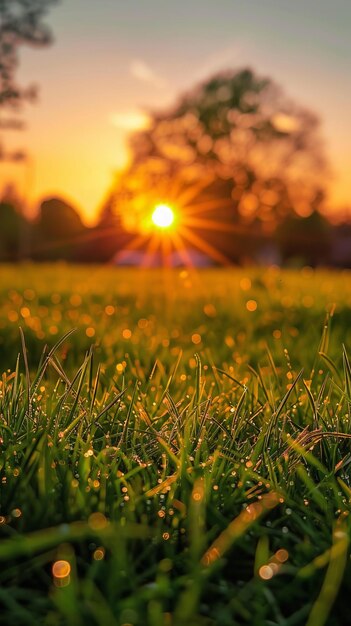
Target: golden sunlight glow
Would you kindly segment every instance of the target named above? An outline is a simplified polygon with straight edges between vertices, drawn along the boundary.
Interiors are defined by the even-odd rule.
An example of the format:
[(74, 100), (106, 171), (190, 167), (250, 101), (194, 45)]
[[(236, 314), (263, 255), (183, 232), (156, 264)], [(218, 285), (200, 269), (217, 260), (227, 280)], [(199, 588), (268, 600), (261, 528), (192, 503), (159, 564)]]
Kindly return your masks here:
[(152, 216), (152, 220), (153, 224), (159, 228), (167, 228), (171, 226), (174, 221), (174, 213), (172, 209), (168, 205), (164, 204), (160, 204), (155, 207)]

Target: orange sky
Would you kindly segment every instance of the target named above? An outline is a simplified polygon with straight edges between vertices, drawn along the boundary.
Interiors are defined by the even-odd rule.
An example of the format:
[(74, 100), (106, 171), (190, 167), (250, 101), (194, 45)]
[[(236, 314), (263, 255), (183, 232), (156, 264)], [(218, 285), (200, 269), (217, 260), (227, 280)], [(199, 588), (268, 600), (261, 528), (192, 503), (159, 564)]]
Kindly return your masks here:
[(61, 194), (83, 211), (86, 221), (92, 221), (113, 179), (113, 173), (127, 161), (125, 140), (129, 130), (140, 124), (142, 108), (161, 108), (174, 100), (179, 93), (213, 72), (228, 67), (251, 66), (260, 73), (274, 78), (294, 100), (316, 111), (322, 119), (321, 131), (334, 172), (330, 187), (330, 204), (337, 207), (351, 206), (351, 124), (347, 104), (350, 100), (351, 86), (348, 79), (351, 54), (347, 24), (351, 18), (350, 4), (337, 0), (332, 4), (327, 0), (297, 0), (293, 3), (283, 0), (278, 4), (273, 0), (251, 0), (250, 4), (235, 0), (201, 0), (179, 0), (178, 4), (164, 0), (135, 0), (131, 3), (97, 2), (90, 0), (66, 0), (47, 17), (55, 34), (56, 44), (45, 50), (22, 49), (18, 79), (23, 85), (34, 81), (40, 85), (40, 99), (36, 105), (25, 109), (27, 131), (20, 133), (6, 133), (6, 146), (27, 148), (31, 157), (26, 164), (9, 167), (0, 164), (1, 181), (15, 179), (22, 193), (30, 197), (32, 208), (42, 196)]

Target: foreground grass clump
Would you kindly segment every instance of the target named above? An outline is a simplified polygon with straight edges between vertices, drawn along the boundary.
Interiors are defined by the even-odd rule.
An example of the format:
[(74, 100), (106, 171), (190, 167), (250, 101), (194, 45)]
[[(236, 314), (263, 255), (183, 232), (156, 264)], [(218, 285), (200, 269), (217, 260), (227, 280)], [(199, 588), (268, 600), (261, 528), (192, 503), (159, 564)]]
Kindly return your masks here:
[[(340, 288), (342, 276), (316, 273), (301, 285), (297, 274), (272, 270), (265, 273), (205, 272), (206, 285), (194, 287), (196, 277), (173, 275), (171, 289), (153, 283), (159, 274), (145, 274), (151, 294), (136, 279), (137, 274), (108, 271), (105, 278), (80, 297), (76, 332), (68, 331), (70, 299), (80, 291), (74, 286), (71, 294), (64, 283), (64, 268), (55, 285), (61, 306), (43, 305), (43, 298), (49, 299), (53, 268), (39, 270), (28, 267), (27, 286), (11, 285), (3, 311), (3, 344), (13, 368), (5, 368), (0, 387), (1, 487), (0, 538), (0, 604), (2, 621), (9, 625), (82, 625), (185, 626), (279, 625), (338, 626), (348, 623), (348, 599), (351, 588), (350, 540), (351, 372), (347, 346), (348, 338), (348, 290)], [(92, 315), (87, 302), (98, 308), (114, 307), (113, 315), (95, 317), (96, 340), (101, 332), (101, 344), (92, 347), (79, 316)], [(61, 338), (53, 346), (49, 329), (40, 324), (44, 337), (37, 337), (41, 306), (55, 319)], [(326, 310), (334, 311), (330, 295), (337, 295), (332, 334), (330, 314), (323, 328)], [(73, 283), (87, 276), (85, 269), (70, 270)], [(129, 276), (124, 303), (118, 282)], [(278, 304), (285, 296), (292, 305), (285, 308)], [(193, 280), (192, 295), (182, 282)], [(329, 284), (328, 297), (322, 297), (322, 285)], [(246, 305), (251, 299), (258, 307), (252, 312)], [(4, 278), (16, 280), (10, 268)], [(40, 355), (35, 368), (32, 350)], [(20, 342), (18, 327), (20, 318), (23, 329)], [(17, 340), (11, 338), (17, 323)], [(104, 322), (108, 341), (102, 334)]]

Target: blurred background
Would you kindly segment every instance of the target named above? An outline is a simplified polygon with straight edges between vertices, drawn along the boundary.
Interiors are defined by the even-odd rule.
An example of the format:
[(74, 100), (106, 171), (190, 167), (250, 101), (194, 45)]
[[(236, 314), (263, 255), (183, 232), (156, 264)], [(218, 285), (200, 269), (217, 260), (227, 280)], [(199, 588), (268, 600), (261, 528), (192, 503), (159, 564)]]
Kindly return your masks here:
[(203, 0), (115, 2), (111, 0), (0, 0), (0, 260), (4, 262), (65, 260), (75, 262), (147, 266), (275, 265), (351, 267), (351, 152), (349, 111), (351, 46), (348, 29), (351, 17), (351, 5), (344, 0), (275, 1)]

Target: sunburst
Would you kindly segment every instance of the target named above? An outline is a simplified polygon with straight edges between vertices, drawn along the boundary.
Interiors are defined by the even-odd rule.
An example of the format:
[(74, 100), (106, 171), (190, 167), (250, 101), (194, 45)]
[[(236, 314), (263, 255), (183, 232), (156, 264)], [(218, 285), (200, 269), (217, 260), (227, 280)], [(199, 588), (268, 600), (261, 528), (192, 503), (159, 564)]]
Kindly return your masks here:
[[(230, 198), (211, 198), (203, 200), (198, 200), (199, 196), (206, 193), (207, 189), (213, 181), (212, 177), (204, 177), (192, 184), (186, 184), (175, 176), (171, 181), (166, 177), (164, 182), (159, 181), (157, 187), (157, 196), (154, 190), (145, 190), (137, 195), (137, 201), (134, 210), (133, 199), (126, 202), (124, 206), (116, 200), (122, 222), (134, 221), (133, 227), (128, 231), (135, 233), (126, 249), (131, 252), (137, 250), (143, 254), (141, 264), (144, 268), (154, 263), (155, 259), (166, 267), (172, 265), (175, 252), (185, 266), (190, 266), (194, 265), (190, 251), (190, 248), (201, 252), (217, 264), (227, 265), (232, 262), (223, 252), (212, 245), (206, 236), (205, 232), (232, 232), (238, 234), (244, 234), (244, 229), (228, 219), (228, 212), (234, 201)], [(118, 263), (118, 252), (114, 260)], [(133, 218), (133, 209), (135, 213)]]

